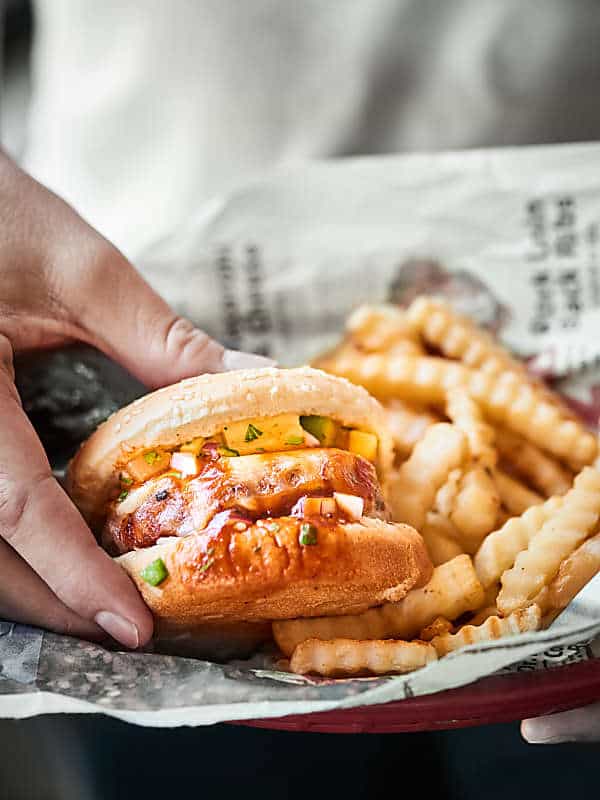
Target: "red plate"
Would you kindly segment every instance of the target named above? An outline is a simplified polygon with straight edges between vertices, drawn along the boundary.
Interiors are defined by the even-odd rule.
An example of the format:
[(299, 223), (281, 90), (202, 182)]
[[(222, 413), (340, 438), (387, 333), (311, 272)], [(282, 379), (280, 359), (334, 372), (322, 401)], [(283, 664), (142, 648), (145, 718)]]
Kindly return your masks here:
[(486, 678), (467, 686), (438, 693), (385, 704), (334, 711), (233, 723), (256, 727), (282, 730), (333, 733), (392, 733), (439, 730), (513, 721), (574, 708), (600, 700), (600, 658), (567, 666), (538, 671)]

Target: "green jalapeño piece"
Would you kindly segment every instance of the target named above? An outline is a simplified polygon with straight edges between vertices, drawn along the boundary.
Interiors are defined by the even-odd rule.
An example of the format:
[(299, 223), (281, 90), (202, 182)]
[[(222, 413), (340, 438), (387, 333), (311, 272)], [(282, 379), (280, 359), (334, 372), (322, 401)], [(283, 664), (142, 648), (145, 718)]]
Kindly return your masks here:
[(167, 578), (169, 574), (165, 564), (161, 558), (158, 558), (146, 566), (140, 573), (141, 578), (152, 586), (157, 586), (163, 582)]
[(319, 441), (321, 445), (328, 447), (334, 445), (336, 439), (337, 429), (337, 425), (330, 417), (315, 415), (309, 415), (307, 416), (300, 416), (300, 423), (302, 427)]
[(223, 446), (216, 448), (219, 455), (230, 457), (237, 457), (240, 455), (239, 451)]
[(291, 446), (296, 446), (304, 444), (305, 440), (303, 436), (299, 436), (291, 435), (286, 439), (285, 444)]
[(251, 423), (249, 423), (246, 430), (244, 441), (248, 443), (257, 439), (264, 434), (262, 430), (261, 430)]
[(300, 527), (299, 540), (299, 544), (309, 546), (317, 544), (318, 534), (317, 528), (312, 523), (302, 523)]

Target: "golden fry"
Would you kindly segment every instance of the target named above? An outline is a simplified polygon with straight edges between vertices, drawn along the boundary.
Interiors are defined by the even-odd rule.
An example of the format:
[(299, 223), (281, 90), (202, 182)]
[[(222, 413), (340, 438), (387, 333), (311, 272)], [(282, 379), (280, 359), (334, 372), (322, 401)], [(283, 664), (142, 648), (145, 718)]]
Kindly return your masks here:
[(505, 429), (499, 429), (496, 433), (496, 445), (502, 458), (506, 459), (521, 478), (546, 497), (564, 494), (571, 487), (573, 478), (572, 474), (551, 457), (542, 452), (538, 447), (526, 441), (523, 437)]
[(504, 618), (496, 616), (490, 616), (480, 625), (466, 625), (460, 628), (456, 634), (447, 633), (434, 638), (431, 642), (440, 658), (449, 653), (471, 644), (496, 640), (501, 638), (539, 629), (541, 622), (541, 610), (535, 603)]
[(495, 467), (497, 459), (497, 454), (494, 446), (495, 432), (492, 426), (485, 422), (482, 411), (473, 398), (464, 389), (456, 388), (448, 391), (447, 395), (446, 410), (448, 416), (453, 423), (466, 434), (472, 456), (481, 466), (491, 468)]
[(536, 505), (542, 504), (544, 500), (542, 496), (531, 490), (515, 479), (508, 475), (500, 469), (494, 470), (494, 481), (499, 493), (501, 504), (509, 513), (509, 516), (518, 516), (524, 513), (529, 508)]
[(440, 616), (434, 620), (420, 632), (418, 639), (424, 641), (430, 641), (437, 636), (440, 636), (445, 634), (454, 632), (455, 629), (453, 624), (448, 619)]
[(298, 674), (316, 673), (327, 677), (369, 674), (381, 675), (393, 673), (398, 674), (407, 673), (423, 667), (437, 659), (436, 651), (431, 645), (424, 642), (412, 642), (388, 640), (371, 640), (365, 641), (346, 639), (337, 639), (326, 641), (315, 639), (309, 639), (298, 645), (294, 651), (290, 664), (291, 671)]
[(465, 471), (449, 518), (459, 532), (459, 540), (465, 552), (472, 554), (476, 552), (484, 537), (495, 528), (500, 506), (500, 496), (490, 470), (481, 465), (477, 464)]
[(596, 534), (581, 545), (567, 558), (562, 562), (556, 576), (550, 584), (542, 589), (539, 595), (535, 597), (535, 602), (541, 605), (545, 624), (559, 614), (590, 580), (600, 571), (600, 534)]
[(509, 519), (501, 528), (489, 534), (484, 540), (474, 558), (474, 563), (477, 574), (484, 588), (492, 586), (498, 582), (505, 571), (511, 568), (520, 552), (526, 550), (530, 542), (543, 526), (558, 510), (562, 506), (563, 498), (551, 498), (544, 503), (529, 508), (523, 515)]
[(446, 480), (450, 471), (462, 464), (468, 453), (466, 436), (454, 426), (447, 423), (439, 423), (429, 428), (422, 439), (418, 442), (409, 458), (390, 479), (388, 484), (391, 510), (394, 520), (405, 522), (418, 529), (423, 525), (427, 513), (433, 506), (436, 493), (440, 487)]
[(400, 342), (410, 344), (407, 351), (418, 355), (424, 352), (414, 325), (408, 318), (405, 311), (394, 305), (368, 306), (364, 305), (358, 308), (351, 314), (346, 323), (346, 329), (353, 343), (363, 350), (369, 352), (375, 352), (387, 350)]
[(492, 372), (492, 362), (496, 372), (511, 370), (525, 375), (525, 367), (510, 355), (489, 333), (476, 325), (469, 319), (453, 311), (450, 306), (440, 301), (422, 296), (415, 300), (407, 310), (407, 317), (414, 328), (419, 331), (428, 344), (435, 347), (446, 357), (459, 360), (471, 367), (481, 367), (487, 365), (487, 371)]
[(396, 454), (405, 459), (409, 456), (417, 442), (421, 440), (430, 426), (441, 421), (441, 417), (430, 411), (412, 407), (398, 400), (392, 400), (385, 408), (388, 426), (392, 435)]
[(429, 512), (420, 531), (426, 545), (429, 555), (434, 566), (438, 566), (449, 561), (464, 552), (457, 539), (458, 533), (453, 525), (448, 519), (438, 512)]
[(328, 360), (323, 368), (366, 387), (372, 394), (384, 400), (394, 396), (409, 402), (432, 405), (445, 403), (448, 391), (457, 387), (465, 389), (493, 420), (521, 434), (528, 440), (554, 455), (576, 469), (593, 462), (598, 452), (597, 439), (579, 422), (571, 418), (560, 406), (543, 397), (525, 377), (514, 372), (487, 373), (474, 371), (462, 364), (435, 357), (370, 355), (358, 358), (351, 354), (342, 354)]
[(496, 605), (486, 605), (481, 609), (474, 614), (468, 621), (468, 625), (478, 626), (485, 622), (490, 617), (498, 616), (498, 611)]
[(324, 640), (340, 638), (361, 639), (381, 639), (394, 638), (411, 639), (440, 615), (452, 620), (458, 618), (461, 614), (480, 608), (484, 600), (484, 591), (477, 577), (470, 556), (461, 555), (435, 568), (431, 580), (424, 587), (410, 591), (403, 600), (397, 603), (388, 603), (356, 615), (275, 621), (273, 625), (274, 639), (282, 652), (289, 657), (300, 642), (312, 638)]
[(544, 524), (537, 534), (533, 536), (526, 550), (519, 553), (512, 568), (504, 572), (501, 579), (502, 587), (498, 597), (498, 607), (501, 613), (506, 615), (527, 605), (545, 585), (551, 582), (558, 571), (562, 561), (572, 554), (594, 529), (600, 515), (600, 472), (587, 466), (575, 479), (572, 489), (564, 496), (562, 505)]
[(463, 476), (463, 468), (457, 468), (450, 471), (447, 479), (437, 492), (434, 503), (434, 511), (448, 518), (452, 512), (460, 487)]

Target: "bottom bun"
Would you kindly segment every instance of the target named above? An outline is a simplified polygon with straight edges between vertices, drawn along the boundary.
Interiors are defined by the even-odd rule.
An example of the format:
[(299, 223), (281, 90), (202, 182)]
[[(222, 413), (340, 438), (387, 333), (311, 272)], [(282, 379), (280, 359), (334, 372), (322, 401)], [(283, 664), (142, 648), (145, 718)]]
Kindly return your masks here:
[[(401, 600), (410, 589), (424, 585), (431, 577), (432, 567), (422, 537), (410, 526), (368, 518), (355, 523), (326, 522), (309, 531), (309, 538), (303, 542), (303, 523), (294, 516), (245, 524), (239, 522), (214, 530), (210, 529), (181, 538), (174, 537), (155, 546), (130, 552), (115, 559), (133, 579), (147, 604), (158, 619), (178, 626), (188, 626), (210, 621), (248, 622), (354, 613), (385, 602)], [(141, 576), (142, 570), (160, 558), (169, 575), (157, 586), (152, 586)]]

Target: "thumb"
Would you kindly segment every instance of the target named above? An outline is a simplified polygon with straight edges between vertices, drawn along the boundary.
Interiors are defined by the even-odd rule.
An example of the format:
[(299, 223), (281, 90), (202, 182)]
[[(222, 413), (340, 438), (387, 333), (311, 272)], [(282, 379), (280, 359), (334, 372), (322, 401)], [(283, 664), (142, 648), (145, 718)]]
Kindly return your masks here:
[(521, 725), (521, 733), (527, 742), (535, 744), (547, 743), (548, 744), (577, 741), (586, 742), (600, 742), (600, 702), (587, 706), (549, 715), (543, 717), (524, 720)]
[(146, 282), (128, 261), (113, 246), (107, 245), (108, 257), (103, 258), (77, 282), (76, 296), (72, 298), (72, 305), (78, 324), (87, 334), (85, 338), (119, 363), (151, 389), (206, 372), (219, 372), (231, 369), (273, 366), (273, 361), (258, 355), (227, 350), (207, 334), (194, 326), (190, 321), (178, 316), (173, 310)]

